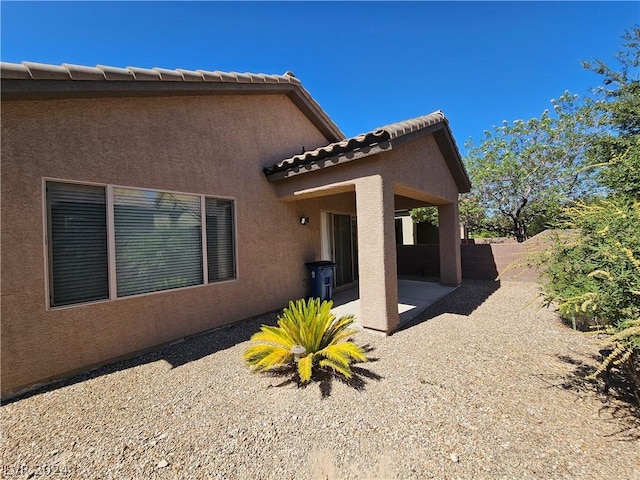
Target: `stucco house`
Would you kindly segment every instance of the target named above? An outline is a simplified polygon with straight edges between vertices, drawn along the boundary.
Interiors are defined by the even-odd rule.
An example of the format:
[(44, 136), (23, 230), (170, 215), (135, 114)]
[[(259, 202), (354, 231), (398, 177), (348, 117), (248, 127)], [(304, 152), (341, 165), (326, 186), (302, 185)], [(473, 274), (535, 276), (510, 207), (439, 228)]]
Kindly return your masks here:
[(337, 285), (359, 281), (363, 327), (389, 334), (398, 326), (394, 211), (437, 204), (440, 218), (441, 282), (457, 285), (461, 280), (457, 197), (471, 187), (446, 118), (439, 112), (397, 123), (348, 139), (291, 72), (283, 75), (62, 65), (1, 63), (2, 176), (1, 295), (2, 394), (5, 398), (31, 387), (71, 375), (191, 335), (269, 311), (308, 294), (306, 262), (323, 259), (335, 260)]

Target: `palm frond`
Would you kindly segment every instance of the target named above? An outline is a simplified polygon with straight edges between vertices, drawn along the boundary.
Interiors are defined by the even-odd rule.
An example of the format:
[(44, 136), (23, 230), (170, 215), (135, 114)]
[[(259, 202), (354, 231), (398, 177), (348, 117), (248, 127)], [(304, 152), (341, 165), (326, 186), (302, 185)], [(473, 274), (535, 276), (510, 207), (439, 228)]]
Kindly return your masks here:
[(270, 345), (260, 345), (251, 348), (261, 348), (262, 351), (255, 350), (256, 354), (251, 362), (247, 362), (257, 371), (270, 370), (270, 369), (277, 368), (288, 363), (292, 356), (292, 354), (286, 349)]
[(332, 344), (333, 343), (337, 343), (352, 336), (356, 334), (360, 331), (358, 328), (347, 328), (338, 333), (334, 336)]
[(255, 334), (251, 337), (251, 342), (258, 342), (260, 341), (282, 346), (284, 348), (290, 348), (295, 344), (290, 335), (285, 331), (277, 327), (263, 325), (260, 331)]
[(266, 356), (270, 353), (273, 346), (269, 345), (256, 345), (246, 349), (243, 355), (243, 359), (247, 364), (252, 365), (259, 362)]
[(314, 355), (310, 354), (305, 357), (299, 359), (298, 364), (298, 372), (302, 383), (306, 383), (310, 380), (312, 373), (313, 361)]
[(353, 374), (349, 366), (345, 367), (344, 366), (329, 359), (325, 358), (319, 362), (320, 367), (331, 368), (335, 372), (342, 374), (345, 378), (351, 378)]
[(341, 338), (345, 338), (340, 334), (349, 327), (353, 323), (355, 319), (352, 315), (347, 315), (349, 316), (344, 316), (332, 322), (328, 328), (324, 331), (321, 343), (321, 349), (333, 343), (337, 343)]
[(362, 362), (366, 362), (367, 360), (366, 354), (362, 348), (351, 342), (345, 342), (337, 344), (331, 345), (318, 352), (318, 354), (341, 363), (345, 362), (349, 363), (350, 359)]

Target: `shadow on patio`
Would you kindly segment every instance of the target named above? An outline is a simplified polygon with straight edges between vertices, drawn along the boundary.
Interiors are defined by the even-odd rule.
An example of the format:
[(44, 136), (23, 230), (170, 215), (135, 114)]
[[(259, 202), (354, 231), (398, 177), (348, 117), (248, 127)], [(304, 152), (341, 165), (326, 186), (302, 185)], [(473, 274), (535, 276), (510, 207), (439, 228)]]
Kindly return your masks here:
[[(398, 283), (398, 311), (400, 315), (400, 325), (398, 331), (444, 313), (451, 313), (468, 316), (494, 292), (499, 288), (500, 282), (495, 281), (467, 280), (457, 287), (445, 286), (435, 281), (420, 281), (399, 278)], [(334, 307), (332, 311), (338, 317), (351, 314), (355, 316), (357, 324), (361, 312), (358, 285), (334, 293)], [(474, 295), (467, 294), (471, 284), (476, 291)]]
[(458, 315), (469, 316), (493, 294), (500, 288), (500, 282), (488, 280), (464, 280), (463, 283), (449, 294), (442, 297), (427, 307), (409, 320), (400, 324), (398, 331), (406, 329), (412, 326), (429, 320), (443, 314), (449, 313)]

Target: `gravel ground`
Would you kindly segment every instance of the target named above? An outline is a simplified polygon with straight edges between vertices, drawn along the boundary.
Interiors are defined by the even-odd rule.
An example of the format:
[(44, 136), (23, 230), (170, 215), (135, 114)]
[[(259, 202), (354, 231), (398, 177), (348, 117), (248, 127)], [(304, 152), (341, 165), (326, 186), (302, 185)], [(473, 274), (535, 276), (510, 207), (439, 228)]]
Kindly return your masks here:
[(264, 321), (273, 321), (274, 315), (248, 321), (188, 340), (132, 360), (95, 371), (56, 388), (4, 405), (0, 410), (2, 430), (2, 474), (4, 478), (51, 478), (158, 479), (181, 478), (263, 479), (423, 479), (428, 478), (503, 479), (640, 479), (640, 423), (638, 412), (615, 392), (608, 397), (599, 392), (601, 385), (584, 381), (584, 375), (596, 365), (597, 339), (561, 326), (552, 311), (538, 307), (536, 285), (504, 282), (497, 291), (491, 282), (468, 282), (390, 338), (361, 332), (355, 341), (370, 348), (375, 361), (361, 365), (359, 380), (350, 384), (328, 379), (299, 389), (285, 378), (250, 374), (240, 359), (249, 337)]

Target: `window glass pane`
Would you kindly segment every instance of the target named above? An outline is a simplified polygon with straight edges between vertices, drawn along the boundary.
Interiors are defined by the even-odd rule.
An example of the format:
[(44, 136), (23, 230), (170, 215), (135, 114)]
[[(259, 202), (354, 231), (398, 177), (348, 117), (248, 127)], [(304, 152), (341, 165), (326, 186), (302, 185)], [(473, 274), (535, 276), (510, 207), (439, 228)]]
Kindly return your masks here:
[(195, 285), (203, 283), (201, 221), (200, 196), (122, 188), (113, 188), (114, 209), (117, 293), (118, 297)]
[(232, 279), (236, 277), (234, 247), (235, 243), (234, 236), (234, 231), (233, 202), (230, 200), (224, 200), (209, 198), (205, 198), (206, 212), (206, 220), (208, 275), (208, 281), (213, 282)]
[(109, 298), (106, 205), (104, 187), (47, 182), (47, 187), (50, 266), (50, 306), (60, 306)]

